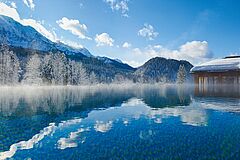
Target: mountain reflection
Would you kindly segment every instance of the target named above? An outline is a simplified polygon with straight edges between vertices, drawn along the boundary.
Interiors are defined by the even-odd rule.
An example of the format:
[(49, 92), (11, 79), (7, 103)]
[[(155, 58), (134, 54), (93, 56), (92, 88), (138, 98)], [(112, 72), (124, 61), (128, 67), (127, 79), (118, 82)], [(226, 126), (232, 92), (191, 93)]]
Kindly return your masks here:
[(47, 113), (48, 114), (61, 114), (67, 111), (77, 111), (90, 110), (96, 108), (106, 108), (115, 106), (119, 106), (125, 101), (133, 97), (141, 99), (149, 106), (153, 108), (160, 108), (168, 106), (174, 107), (175, 106), (184, 106), (189, 105), (191, 101), (190, 97), (191, 91), (178, 90), (173, 87), (159, 86), (153, 86), (149, 85), (144, 87), (130, 86), (124, 86), (120, 88), (118, 86), (88, 87), (50, 87), (28, 88), (1, 88), (0, 101), (0, 114), (4, 117), (15, 117), (30, 116)]
[[(135, 86), (109, 86), (87, 87), (79, 87), (75, 88), (69, 87), (37, 88), (17, 88), (13, 90), (10, 88), (1, 88), (0, 103), (0, 120), (1, 124), (0, 133), (0, 159), (9, 158), (13, 157), (18, 151), (25, 150), (30, 150), (38, 146), (41, 141), (41, 148), (55, 149), (64, 150), (68, 148), (75, 148), (84, 143), (93, 135), (98, 134), (107, 134), (110, 132), (115, 132), (121, 125), (128, 127), (139, 121), (143, 121), (147, 120), (149, 124), (160, 125), (169, 119), (176, 118), (183, 125), (194, 127), (199, 126), (203, 127), (208, 125), (208, 115), (207, 110), (216, 110), (238, 112), (240, 108), (239, 103), (239, 99), (222, 99), (202, 97), (197, 97), (194, 93), (193, 88), (189, 87), (159, 86), (149, 85), (139, 87)], [(155, 133), (154, 129), (148, 129), (135, 134), (142, 140), (149, 140)], [(13, 132), (23, 133), (16, 135), (7, 134)], [(8, 137), (8, 141), (4, 141), (2, 137)], [(17, 121), (18, 125), (12, 125)]]

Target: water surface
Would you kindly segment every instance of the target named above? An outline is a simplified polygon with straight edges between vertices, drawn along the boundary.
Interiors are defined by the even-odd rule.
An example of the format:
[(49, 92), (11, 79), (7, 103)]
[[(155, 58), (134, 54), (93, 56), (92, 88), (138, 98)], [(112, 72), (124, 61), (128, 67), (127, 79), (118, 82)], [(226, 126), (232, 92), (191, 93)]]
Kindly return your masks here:
[(163, 86), (157, 85), (145, 85), (140, 87), (136, 85), (128, 86), (68, 87), (16, 88), (1, 88), (0, 93), (0, 159), (95, 159), (210, 159), (240, 159), (240, 117), (239, 113), (240, 105), (240, 99), (237, 97), (213, 95), (207, 96), (194, 92), (194, 88), (188, 87)]

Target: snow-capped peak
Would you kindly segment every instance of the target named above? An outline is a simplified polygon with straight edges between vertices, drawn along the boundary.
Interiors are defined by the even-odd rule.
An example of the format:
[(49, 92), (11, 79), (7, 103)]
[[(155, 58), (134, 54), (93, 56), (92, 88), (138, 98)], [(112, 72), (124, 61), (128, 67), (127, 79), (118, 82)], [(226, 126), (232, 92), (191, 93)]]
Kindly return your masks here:
[(28, 48), (43, 51), (52, 51), (57, 49), (58, 51), (66, 53), (64, 54), (76, 55), (76, 54), (85, 56), (90, 57), (92, 56), (90, 52), (85, 48), (84, 47), (80, 48), (72, 47), (66, 44), (57, 42), (53, 42), (38, 32), (33, 28), (29, 26), (25, 26), (23, 25), (11, 18), (6, 16), (0, 15), (0, 43), (7, 44), (16, 47)]

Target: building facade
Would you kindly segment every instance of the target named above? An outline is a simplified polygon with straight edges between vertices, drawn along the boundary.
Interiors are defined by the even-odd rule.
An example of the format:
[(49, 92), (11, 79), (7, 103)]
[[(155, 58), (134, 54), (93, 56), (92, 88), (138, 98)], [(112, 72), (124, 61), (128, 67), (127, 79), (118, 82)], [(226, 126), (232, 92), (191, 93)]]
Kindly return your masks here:
[(223, 59), (217, 59), (194, 67), (190, 71), (194, 78), (195, 88), (195, 93), (203, 96), (207, 94), (210, 95), (227, 95), (233, 93), (237, 96), (240, 92), (240, 56), (233, 56), (231, 57), (227, 57)]
[(240, 56), (234, 56), (230, 57), (227, 57), (223, 59), (218, 59), (199, 65), (192, 68), (190, 72), (193, 74), (194, 79), (194, 83), (199, 86), (216, 85), (240, 85)]

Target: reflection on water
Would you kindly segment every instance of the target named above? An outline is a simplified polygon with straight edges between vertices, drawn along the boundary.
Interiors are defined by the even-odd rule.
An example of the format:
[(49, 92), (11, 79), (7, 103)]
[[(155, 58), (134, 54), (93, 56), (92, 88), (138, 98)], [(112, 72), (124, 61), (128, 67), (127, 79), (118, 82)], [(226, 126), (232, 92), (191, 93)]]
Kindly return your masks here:
[(219, 97), (236, 98), (240, 98), (240, 85), (234, 85), (231, 84), (227, 85), (212, 85), (200, 86), (195, 86), (195, 95), (199, 96), (208, 97)]
[(205, 97), (196, 93), (193, 87), (185, 87), (148, 85), (140, 86), (134, 85), (130, 86), (67, 87), (33, 88), (1, 88), (0, 101), (0, 159), (14, 158), (15, 159), (24, 159), (26, 158), (37, 159), (44, 157), (44, 159), (145, 159), (146, 157), (150, 159), (158, 158), (163, 159), (184, 159), (190, 156), (194, 159), (211, 158), (219, 156), (224, 158), (238, 156), (238, 150), (239, 144), (236, 143), (240, 138), (238, 134), (240, 130), (240, 118), (238, 114), (240, 107), (240, 100), (236, 98)]

